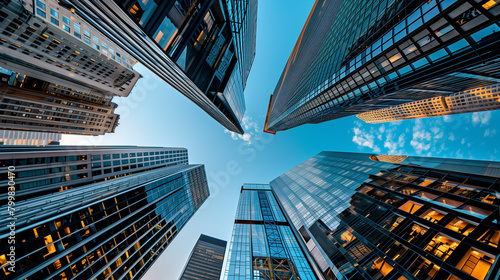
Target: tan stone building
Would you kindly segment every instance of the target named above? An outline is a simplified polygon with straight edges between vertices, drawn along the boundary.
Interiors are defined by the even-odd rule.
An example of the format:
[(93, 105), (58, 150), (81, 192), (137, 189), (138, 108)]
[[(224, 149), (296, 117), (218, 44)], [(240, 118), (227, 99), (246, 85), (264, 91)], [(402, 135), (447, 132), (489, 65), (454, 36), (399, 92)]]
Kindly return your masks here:
[(394, 106), (362, 113), (356, 116), (367, 123), (379, 123), (392, 121), (448, 115), (455, 114), (476, 112), (490, 110), (495, 110), (500, 109), (500, 100), (499, 85), (493, 85), (456, 93), (448, 96), (441, 96), (402, 104)]

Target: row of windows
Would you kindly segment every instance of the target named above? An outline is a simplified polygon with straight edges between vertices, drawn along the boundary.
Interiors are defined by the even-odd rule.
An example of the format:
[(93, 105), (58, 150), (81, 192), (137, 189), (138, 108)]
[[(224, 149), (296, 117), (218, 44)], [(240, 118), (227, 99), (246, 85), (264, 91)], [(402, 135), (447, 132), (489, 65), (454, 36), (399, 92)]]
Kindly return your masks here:
[[(99, 46), (99, 38), (96, 36), (92, 36), (89, 30), (84, 30), (83, 32), (84, 36), (83, 41), (88, 44), (93, 46), (93, 48), (101, 52), (107, 56), (108, 54), (108, 49), (111, 58), (119, 63), (123, 63), (127, 68), (132, 69), (132, 68), (125, 58), (126, 57), (122, 57), (120, 52), (116, 50), (116, 58), (115, 55), (115, 49), (109, 48), (106, 42), (101, 41), (101, 43)], [(46, 5), (39, 0), (37, 0), (37, 14), (42, 17), (46, 19)], [(55, 25), (59, 26), (59, 12), (52, 8), (50, 8), (50, 21)], [(62, 15), (62, 28), (66, 31), (71, 34), (71, 24), (70, 19)], [(73, 34), (77, 39), (82, 39), (81, 31), (81, 27), (78, 23), (74, 22), (73, 25), (74, 32)], [(92, 43), (90, 39), (90, 38), (92, 38)]]
[(92, 159), (93, 161), (97, 160), (101, 160), (101, 158), (104, 160), (108, 160), (112, 158), (115, 159), (123, 158), (127, 158), (147, 156), (160, 155), (187, 155), (187, 151), (154, 151), (150, 152), (125, 153), (109, 154), (105, 154), (101, 155), (101, 154), (92, 155)]

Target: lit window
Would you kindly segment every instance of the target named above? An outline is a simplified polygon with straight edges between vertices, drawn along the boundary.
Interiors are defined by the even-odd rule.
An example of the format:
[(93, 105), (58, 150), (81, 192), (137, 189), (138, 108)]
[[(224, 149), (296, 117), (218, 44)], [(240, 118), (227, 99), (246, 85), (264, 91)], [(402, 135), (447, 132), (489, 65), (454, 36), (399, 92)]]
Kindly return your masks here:
[[(474, 248), (471, 248), (464, 256), (457, 265), (456, 267), (475, 278), (482, 280), (486, 277), (491, 268), (491, 267), (495, 260), (494, 256), (480, 252)], [(454, 279), (459, 279), (457, 278), (451, 278)]]
[(496, 0), (491, 0), (482, 5), (483, 7), (484, 8), (488, 10), (493, 7), (497, 5), (499, 2), (500, 4), (500, 1)]
[(475, 225), (467, 221), (463, 220), (459, 218), (455, 218), (445, 227), (457, 232), (458, 232), (466, 236), (468, 236), (476, 227)]
[(436, 234), (425, 249), (425, 251), (427, 251), (436, 256), (444, 261), (448, 258), (450, 254), (454, 251), (460, 242), (459, 241), (440, 234)]

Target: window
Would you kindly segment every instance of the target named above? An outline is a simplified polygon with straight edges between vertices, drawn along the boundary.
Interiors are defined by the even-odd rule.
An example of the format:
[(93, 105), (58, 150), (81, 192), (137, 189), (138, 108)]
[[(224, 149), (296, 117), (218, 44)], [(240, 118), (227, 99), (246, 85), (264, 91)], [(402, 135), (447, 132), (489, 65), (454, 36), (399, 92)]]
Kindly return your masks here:
[(71, 33), (70, 29), (71, 28), (65, 25), (63, 25), (63, 29), (69, 33)]
[[(480, 280), (485, 279), (493, 264), (495, 260), (495, 257), (491, 255), (488, 255), (475, 249), (476, 248), (471, 248), (464, 256), (461, 260), (456, 267), (468, 274)], [(450, 279), (459, 279), (454, 277)]]
[(105, 42), (101, 42), (101, 44), (103, 48), (107, 48), (107, 44)]
[(74, 36), (80, 39), (81, 39), (81, 34), (74, 32)]
[(59, 21), (55, 19), (52, 17), (51, 18), (50, 20), (52, 21), (50, 22), (58, 26), (59, 25)]
[(81, 29), (79, 24), (75, 23), (74, 22), (73, 27), (76, 32), (81, 32)]
[(43, 11), (39, 9), (37, 9), (37, 14), (43, 17), (44, 18), (46, 18), (46, 13)]
[(88, 30), (84, 30), (84, 35), (89, 38), (90, 38), (90, 32)]
[(446, 260), (456, 248), (460, 242), (460, 241), (453, 239), (441, 234), (438, 234), (434, 236), (434, 237), (430, 242), (425, 249), (425, 251), (427, 251), (444, 261), (446, 261)]
[(46, 8), (46, 5), (39, 0), (36, 1), (37, 6), (43, 10), (47, 9)]
[(110, 48), (109, 49), (110, 53), (114, 54), (114, 49)]
[(63, 24), (64, 23), (68, 25), (70, 25), (70, 21), (67, 17), (63, 16), (62, 17)]
[(59, 19), (59, 15), (58, 12), (51, 8), (50, 10), (50, 14), (57, 19)]
[(100, 50), (99, 44), (98, 46), (96, 43), (93, 43), (93, 47), (97, 50)]
[(88, 38), (84, 38), (84, 42), (88, 44), (90, 44), (90, 40)]
[(98, 37), (94, 36), (93, 35), (93, 40), (95, 43), (99, 43), (99, 41)]

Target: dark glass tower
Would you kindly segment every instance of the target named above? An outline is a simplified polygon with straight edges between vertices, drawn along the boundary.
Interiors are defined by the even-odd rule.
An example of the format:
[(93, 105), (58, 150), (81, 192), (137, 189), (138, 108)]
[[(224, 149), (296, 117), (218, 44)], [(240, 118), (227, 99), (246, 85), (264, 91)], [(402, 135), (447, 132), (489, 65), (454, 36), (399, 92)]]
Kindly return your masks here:
[(268, 185), (258, 184), (246, 184), (242, 187), (228, 256), (224, 280), (247, 279), (293, 279), (314, 280), (318, 279), (297, 238), (296, 234), (279, 206), (273, 193)]
[(495, 279), (499, 277), (499, 251), (500, 227), (499, 221), (500, 189), (500, 164), (496, 162), (450, 159), (397, 156), (379, 156), (354, 153), (322, 152), (272, 181), (270, 185), (278, 200), (296, 228), (326, 279)]
[(233, 132), (244, 133), (240, 123), (245, 110), (245, 105), (243, 93), (255, 53), (257, 0), (243, 1), (226, 0), (220, 1), (207, 0), (195, 1), (182, 1), (178, 0), (160, 1), (115, 0), (104, 3), (92, 0), (80, 1), (66, 0), (65, 3), (74, 8), (76, 13), (95, 25), (102, 33), (114, 38), (116, 43), (134, 56), (137, 60), (194, 102), (225, 127)]
[(500, 6), (498, 1), (480, 0), (397, 0), (393, 1), (379, 0), (336, 0), (332, 1), (317, 1), (311, 12), (271, 98), (265, 127), (266, 131), (281, 131), (309, 123), (317, 123), (418, 100), (441, 96), (499, 83), (500, 29), (498, 22), (500, 18)]
[[(188, 164), (188, 156), (187, 149), (181, 148), (148, 147), (128, 146), (50, 146), (6, 146), (0, 147), (0, 184), (7, 185), (9, 181), (8, 174), (9, 165), (16, 168), (12, 171), (15, 177), (16, 189), (16, 198), (19, 200), (86, 185), (90, 183), (108, 180), (157, 168), (181, 164)], [(5, 192), (0, 194), (0, 200), (4, 201), (8, 194)]]
[(202, 234), (195, 245), (184, 270), (179, 280), (218, 280), (221, 274), (227, 242), (208, 236)]
[[(140, 279), (152, 265), (190, 218), (200, 207), (209, 195), (205, 172), (203, 165), (189, 165), (184, 163), (171, 166), (162, 165), (157, 168), (137, 170), (133, 173), (116, 174), (97, 181), (76, 185), (69, 183), (71, 187), (48, 193), (42, 189), (33, 197), (17, 196), (18, 186), (14, 185), (9, 191), (14, 191), (15, 207), (9, 208), (6, 202), (0, 208), (0, 262), (2, 279)], [(73, 156), (53, 157), (60, 160), (61, 168), (71, 170)], [(9, 227), (15, 222), (14, 236)], [(3, 168), (5, 173), (13, 168), (8, 166)], [(14, 267), (12, 269), (12, 253), (15, 257)], [(89, 158), (76, 158), (84, 163)], [(112, 148), (108, 148), (105, 154), (114, 152)], [(15, 165), (16, 170), (27, 166)], [(37, 165), (36, 159), (30, 163)]]

